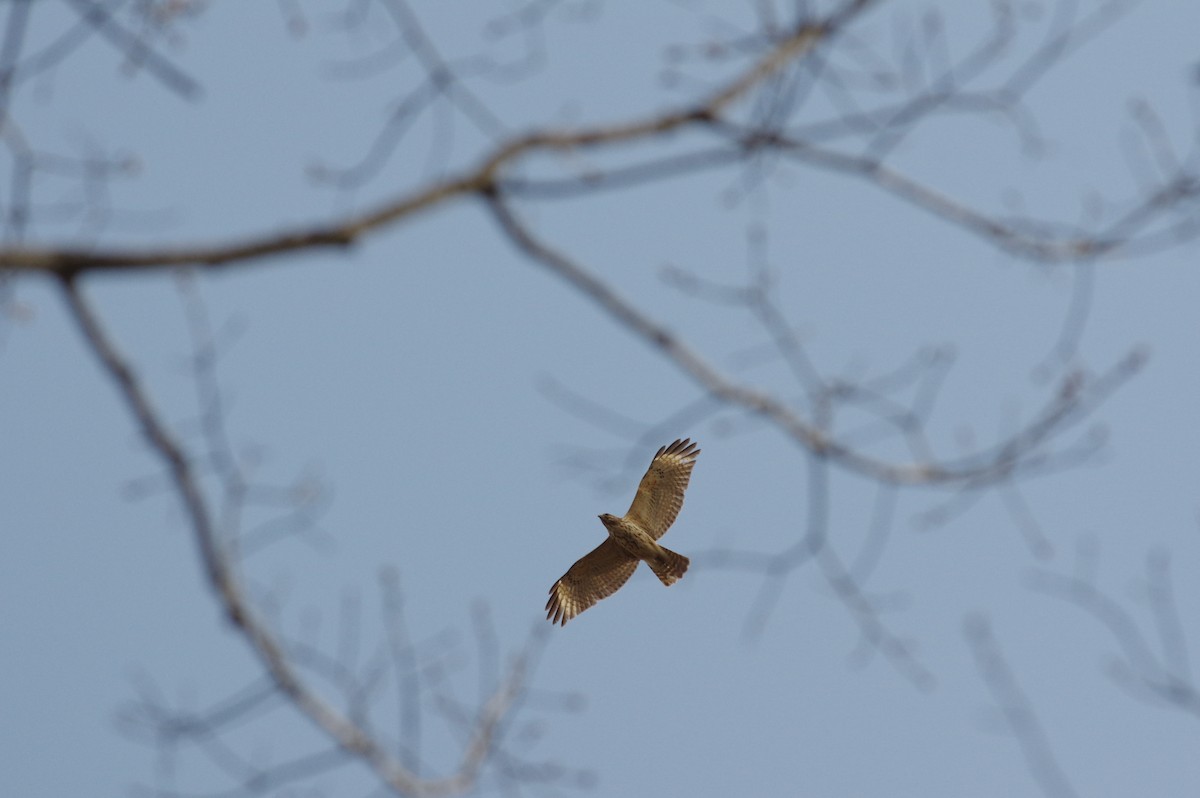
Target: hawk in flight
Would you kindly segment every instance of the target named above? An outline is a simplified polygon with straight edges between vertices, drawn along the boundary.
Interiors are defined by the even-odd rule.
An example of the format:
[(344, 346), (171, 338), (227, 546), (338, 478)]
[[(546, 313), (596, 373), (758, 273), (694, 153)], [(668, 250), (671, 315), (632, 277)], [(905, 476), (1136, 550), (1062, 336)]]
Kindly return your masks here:
[(659, 449), (640, 483), (632, 504), (623, 518), (606, 513), (598, 516), (608, 531), (608, 538), (578, 561), (552, 586), (546, 607), (548, 621), (563, 624), (620, 588), (634, 572), (639, 561), (644, 561), (664, 584), (669, 586), (683, 576), (689, 565), (689, 559), (656, 543), (669, 528), (679, 513), (695, 461), (700, 451), (689, 439), (678, 440)]

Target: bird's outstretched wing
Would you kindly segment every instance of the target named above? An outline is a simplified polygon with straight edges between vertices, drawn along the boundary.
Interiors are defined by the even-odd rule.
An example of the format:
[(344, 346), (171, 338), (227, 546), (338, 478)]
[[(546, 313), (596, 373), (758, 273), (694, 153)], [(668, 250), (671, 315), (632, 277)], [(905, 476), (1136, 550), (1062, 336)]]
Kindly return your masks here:
[(569, 620), (619, 589), (629, 579), (640, 561), (627, 553), (609, 537), (574, 564), (550, 589), (550, 597), (546, 605), (547, 617), (552, 623), (564, 624)]
[(677, 440), (659, 449), (640, 483), (635, 497), (626, 517), (639, 525), (656, 540), (661, 538), (676, 518), (682, 506), (684, 496), (696, 458), (700, 451), (690, 439)]

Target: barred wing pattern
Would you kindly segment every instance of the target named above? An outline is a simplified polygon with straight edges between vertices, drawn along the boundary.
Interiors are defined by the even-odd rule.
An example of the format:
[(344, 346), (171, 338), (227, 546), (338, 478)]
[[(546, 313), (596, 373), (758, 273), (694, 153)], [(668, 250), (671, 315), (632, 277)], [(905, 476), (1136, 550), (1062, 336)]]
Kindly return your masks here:
[(607, 538), (597, 547), (579, 560), (552, 586), (546, 607), (548, 621), (564, 625), (569, 620), (619, 589), (630, 578), (640, 561), (626, 553), (611, 538)]
[(689, 439), (682, 439), (659, 449), (642, 480), (626, 517), (638, 524), (656, 540), (662, 537), (676, 518), (682, 506), (684, 495), (697, 457), (701, 450)]
[[(610, 537), (579, 560), (551, 587), (546, 607), (548, 620), (562, 625), (623, 586), (636, 569), (640, 560), (629, 553)], [(683, 438), (659, 449), (639, 485), (635, 498), (625, 519), (656, 540), (662, 537), (678, 515), (696, 458), (701, 451), (688, 439)], [(687, 568), (687, 560), (680, 555), (666, 552), (683, 563), (680, 573)]]

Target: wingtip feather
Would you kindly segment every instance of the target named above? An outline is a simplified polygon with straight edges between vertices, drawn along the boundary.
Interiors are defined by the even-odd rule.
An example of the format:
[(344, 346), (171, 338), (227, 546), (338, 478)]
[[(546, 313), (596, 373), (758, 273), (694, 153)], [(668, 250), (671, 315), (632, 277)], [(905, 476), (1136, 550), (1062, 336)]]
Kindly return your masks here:
[(655, 457), (656, 458), (664, 454), (673, 455), (683, 459), (694, 460), (702, 450), (698, 448), (698, 443), (693, 441), (689, 438), (677, 439), (667, 446), (660, 448)]

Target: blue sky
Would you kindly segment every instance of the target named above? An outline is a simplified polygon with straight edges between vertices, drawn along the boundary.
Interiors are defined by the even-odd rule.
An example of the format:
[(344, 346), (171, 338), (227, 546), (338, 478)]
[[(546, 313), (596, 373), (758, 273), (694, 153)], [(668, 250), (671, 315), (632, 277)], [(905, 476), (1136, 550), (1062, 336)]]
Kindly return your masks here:
[[(1200, 778), (1197, 716), (1141, 700), (1120, 682), (1118, 641), (1080, 608), (1029, 587), (1035, 573), (1073, 574), (1094, 561), (1095, 581), (1161, 653), (1146, 575), (1151, 553), (1170, 553), (1176, 610), (1194, 659), (1200, 644), (1198, 473), (1200, 384), (1194, 300), (1200, 293), (1195, 243), (1096, 265), (1089, 315), (1066, 367), (1049, 358), (1071, 306), (1074, 267), (1027, 263), (854, 177), (780, 161), (757, 183), (741, 168), (704, 171), (632, 189), (516, 205), (529, 225), (732, 375), (804, 408), (803, 394), (748, 311), (686, 295), (661, 277), (668, 266), (726, 286), (746, 283), (754, 260), (747, 232), (763, 226), (775, 300), (825, 379), (868, 384), (925, 351), (949, 353), (926, 429), (936, 452), (948, 459), (1009, 434), (1049, 403), (1069, 369), (1101, 374), (1134, 350), (1150, 353), (1146, 368), (1052, 446), (1057, 452), (1103, 434), (1104, 448), (1083, 462), (976, 495), (960, 507), (946, 488), (887, 489), (837, 466), (829, 470), (828, 536), (842, 560), (859, 563), (882, 502), (894, 501), (885, 545), (863, 585), (937, 684), (922, 692), (878, 654), (863, 655), (857, 623), (812, 564), (787, 574), (760, 632), (746, 634), (765, 585), (762, 574), (712, 566), (714, 549), (779, 552), (799, 541), (814, 500), (805, 453), (761, 420), (730, 410), (680, 417), (703, 393), (668, 361), (551, 273), (515, 251), (479, 201), (460, 200), (375, 234), (346, 252), (293, 255), (212, 274), (94, 275), (83, 286), (176, 433), (199, 447), (189, 296), (218, 330), (217, 375), (232, 445), (256, 481), (313, 495), (314, 526), (248, 555), (244, 568), (251, 595), (284, 636), (369, 671), (382, 643), (381, 573), (398, 573), (411, 633), (468, 707), (491, 676), (471, 626), (482, 605), (505, 658), (540, 629), (547, 587), (605, 534), (596, 514), (623, 511), (652, 452), (677, 436), (703, 446), (682, 515), (664, 543), (694, 559), (693, 571), (667, 591), (643, 568), (621, 592), (547, 637), (510, 745), (533, 760), (589, 773), (595, 795), (1043, 795), (974, 657), (964, 628), (983, 616), (1075, 795), (1193, 795)], [(194, 746), (168, 757), (129, 734), (128, 707), (145, 690), (183, 713), (214, 707), (260, 677), (243, 641), (222, 621), (179, 507), (110, 382), (89, 354), (49, 280), (10, 277), (0, 329), (0, 496), (8, 549), (0, 561), (0, 746), (7, 754), (0, 789), (6, 795), (128, 794), (133, 785), (207, 796), (237, 787)], [(11, 113), (24, 138), (46, 152), (102, 156), (137, 165), (79, 214), (80, 182), (50, 173), (38, 177), (30, 242), (73, 245), (224, 241), (359, 211), (481, 157), (491, 144), (458, 113), (440, 106), (421, 118), (372, 178), (353, 190), (336, 190), (313, 175), (356, 163), (421, 74), (409, 55), (368, 74), (346, 67), (388, 47), (395, 33), (379, 10), (348, 35), (337, 30), (335, 4), (299, 3), (308, 30), (292, 35), (278, 4), (213, 4), (158, 45), (204, 88), (196, 101), (173, 95), (95, 36), (58, 68), (17, 87)], [(1026, 98), (1040, 146), (1034, 151), (996, 114), (944, 114), (925, 122), (890, 155), (888, 165), (984, 211), (1079, 223), (1093, 197), (1138, 198), (1134, 100), (1152, 107), (1181, 153), (1195, 140), (1196, 7), (1142, 3), (1062, 62)], [(473, 82), (509, 131), (629, 119), (685, 103), (732, 74), (739, 61), (685, 59), (682, 81), (666, 81), (672, 52), (752, 30), (751, 4), (557, 4), (544, 20), (544, 64), (522, 80)], [(486, 38), (491, 4), (413, 4), (447, 55), (519, 56), (520, 37)], [(307, 723), (283, 706), (230, 729), (222, 740), (256, 764), (285, 761), (322, 746)], [(936, 48), (911, 54), (901, 43), (934, 4), (883, 3), (855, 28), (853, 44), (882, 62), (937, 62)], [(425, 772), (451, 769), (463, 743), (427, 696), (422, 735)], [(1014, 51), (979, 83), (995, 86), (1038, 41), (1053, 15), (1025, 5)], [(990, 31), (991, 19), (947, 3), (946, 38), (960, 56)], [(349, 766), (304, 782), (330, 794), (372, 794), (369, 776)], [(535, 159), (527, 174), (573, 174), (631, 154)], [(36, 5), (29, 42), (45, 41), (73, 18), (70, 3)], [(246, 512), (244, 529), (274, 529), (287, 510), (274, 492)], [(370, 711), (385, 735), (396, 737), (395, 687), (386, 683)], [(1027, 509), (1048, 549), (1030, 547), (1014, 501)], [(905, 459), (897, 440), (861, 439), (879, 456)], [(604, 423), (559, 397), (577, 394), (607, 410)], [(817, 91), (797, 118), (821, 117), (830, 100)], [(923, 520), (947, 504), (957, 510), (935, 525)], [(572, 774), (545, 792), (571, 792)]]

